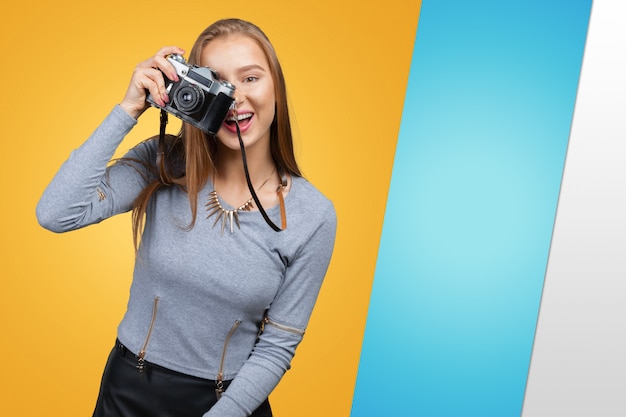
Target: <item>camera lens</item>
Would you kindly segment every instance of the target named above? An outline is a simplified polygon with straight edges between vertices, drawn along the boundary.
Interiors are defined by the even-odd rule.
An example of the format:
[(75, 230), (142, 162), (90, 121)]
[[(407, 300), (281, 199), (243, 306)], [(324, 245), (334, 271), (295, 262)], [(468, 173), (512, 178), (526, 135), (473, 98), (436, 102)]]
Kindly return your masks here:
[(176, 105), (178, 109), (184, 112), (190, 113), (196, 111), (202, 107), (204, 99), (204, 95), (201, 89), (194, 85), (190, 84), (182, 87), (176, 92), (174, 99)]

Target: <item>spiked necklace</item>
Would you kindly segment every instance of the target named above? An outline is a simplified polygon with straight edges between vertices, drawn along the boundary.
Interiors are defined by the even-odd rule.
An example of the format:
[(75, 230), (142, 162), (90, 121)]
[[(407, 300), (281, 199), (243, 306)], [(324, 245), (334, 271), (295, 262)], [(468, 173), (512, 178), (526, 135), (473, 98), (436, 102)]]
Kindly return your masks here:
[[(252, 197), (235, 209), (227, 209), (223, 207), (219, 200), (219, 198), (216, 190), (214, 190), (209, 193), (206, 205), (205, 206), (208, 213), (206, 217), (208, 219), (214, 215), (217, 215), (213, 224), (213, 228), (221, 221), (221, 234), (223, 234), (227, 224), (229, 227), (230, 233), (234, 233), (234, 225), (236, 224), (238, 229), (240, 228), (239, 213), (241, 211), (250, 211), (254, 206), (253, 199)], [(276, 171), (275, 167), (271, 174), (265, 180), (258, 189), (259, 192)]]

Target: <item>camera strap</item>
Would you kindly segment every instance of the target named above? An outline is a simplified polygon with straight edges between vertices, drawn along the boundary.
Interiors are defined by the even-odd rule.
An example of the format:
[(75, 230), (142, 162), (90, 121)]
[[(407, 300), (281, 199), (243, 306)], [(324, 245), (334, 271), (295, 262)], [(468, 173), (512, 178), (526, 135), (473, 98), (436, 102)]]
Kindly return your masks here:
[(164, 158), (165, 136), (166, 126), (168, 122), (168, 115), (165, 110), (161, 109), (160, 114), (160, 128), (156, 160), (156, 164), (160, 182), (165, 185), (170, 185), (172, 182), (167, 173)]
[(237, 117), (235, 117), (235, 125), (240, 146), (244, 171), (248, 187), (254, 201), (259, 211), (262, 215), (266, 222), (274, 231), (279, 232), (286, 229), (286, 213), (283, 192), (284, 189), (287, 185), (287, 179), (281, 167), (279, 169), (279, 174), (281, 178), (281, 182), (277, 190), (279, 199), (281, 219), (281, 224), (282, 228), (273, 223), (262, 206), (252, 184), (248, 170), (245, 149)]

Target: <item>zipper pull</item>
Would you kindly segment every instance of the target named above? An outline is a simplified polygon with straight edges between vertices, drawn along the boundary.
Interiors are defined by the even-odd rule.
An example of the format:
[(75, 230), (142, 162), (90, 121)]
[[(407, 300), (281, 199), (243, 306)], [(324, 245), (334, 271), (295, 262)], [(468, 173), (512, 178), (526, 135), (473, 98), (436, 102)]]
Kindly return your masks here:
[(217, 377), (217, 381), (216, 385), (217, 387), (215, 390), (216, 396), (218, 400), (220, 399), (224, 391), (223, 378), (223, 374), (221, 373), (219, 373)]
[(139, 373), (143, 373), (145, 369), (145, 359), (144, 361), (145, 352), (140, 352), (138, 355), (137, 365), (136, 367)]

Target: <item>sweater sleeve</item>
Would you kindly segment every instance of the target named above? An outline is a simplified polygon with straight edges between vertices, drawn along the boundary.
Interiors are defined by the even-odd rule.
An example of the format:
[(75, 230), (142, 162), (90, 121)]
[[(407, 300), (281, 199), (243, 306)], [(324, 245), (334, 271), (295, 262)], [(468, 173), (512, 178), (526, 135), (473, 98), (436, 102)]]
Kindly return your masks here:
[(120, 143), (137, 122), (119, 106), (115, 106), (109, 115), (84, 143), (70, 154), (45, 190), (37, 205), (36, 212), (37, 218), (41, 226), (55, 232), (65, 232), (99, 222), (116, 214), (130, 210), (135, 198), (146, 184), (147, 170), (144, 165), (136, 161), (148, 158), (149, 145), (145, 142), (132, 149), (125, 157), (132, 158), (136, 162), (118, 162), (109, 166), (110, 161)]
[(252, 353), (219, 401), (202, 417), (245, 417), (250, 415), (269, 395), (289, 368), (297, 346), (302, 339), (329, 264), (333, 249), (336, 230), (336, 213), (330, 204), (322, 214), (318, 227), (310, 235), (305, 237), (307, 243), (300, 249), (296, 257), (289, 262), (283, 284), (269, 309), (263, 331)]

